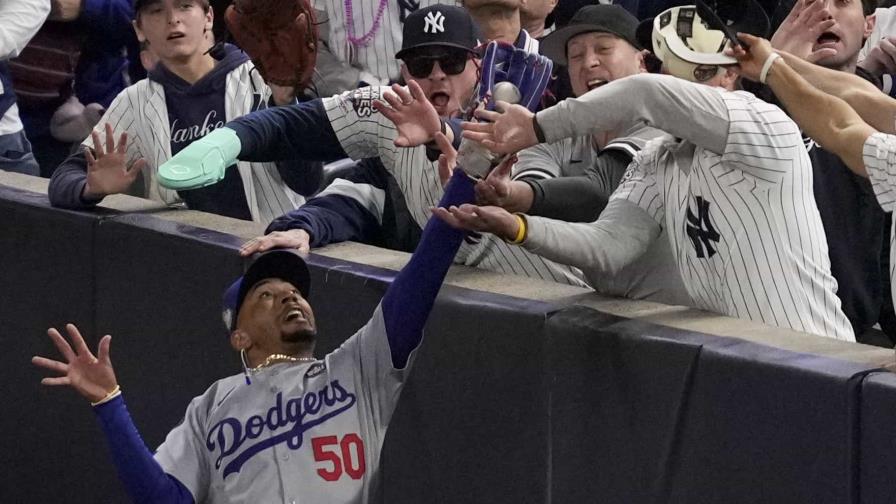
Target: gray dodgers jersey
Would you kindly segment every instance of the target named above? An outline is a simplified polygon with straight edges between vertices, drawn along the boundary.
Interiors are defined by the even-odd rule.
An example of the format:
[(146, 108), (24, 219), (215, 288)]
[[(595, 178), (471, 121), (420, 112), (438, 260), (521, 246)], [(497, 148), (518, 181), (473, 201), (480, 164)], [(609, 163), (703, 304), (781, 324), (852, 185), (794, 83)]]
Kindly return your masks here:
[(318, 504), (326, 502), (366, 503), (376, 476), (385, 432), (416, 351), (403, 370), (394, 370), (381, 310), (378, 306), (372, 319), (338, 349), (314, 363), (281, 363), (264, 368), (252, 376), (252, 384), (248, 386), (242, 373), (216, 381), (205, 393), (190, 402), (183, 423), (171, 431), (155, 455), (162, 468), (188, 488), (197, 503), (303, 503)]

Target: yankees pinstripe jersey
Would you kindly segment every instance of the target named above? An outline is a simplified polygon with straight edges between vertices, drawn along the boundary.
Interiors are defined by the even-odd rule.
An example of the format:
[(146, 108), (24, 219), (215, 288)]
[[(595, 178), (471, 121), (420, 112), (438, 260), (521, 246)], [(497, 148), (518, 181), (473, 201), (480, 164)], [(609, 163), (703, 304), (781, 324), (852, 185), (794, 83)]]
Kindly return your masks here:
[[(812, 169), (797, 127), (782, 110), (743, 92), (732, 92), (690, 83), (670, 76), (644, 75), (614, 81), (575, 100), (568, 100), (537, 115), (548, 140), (612, 129), (633, 120), (642, 120), (681, 139), (667, 137), (650, 142), (635, 159), (611, 201), (630, 201), (629, 209), (616, 205), (621, 211), (642, 211), (652, 218), (657, 228), (619, 232), (640, 233), (649, 240), (656, 239), (660, 228), (666, 230), (688, 293), (697, 307), (768, 324), (846, 340), (855, 340), (836, 294), (836, 282), (831, 275), (826, 239), (812, 191)], [(591, 239), (607, 235), (596, 231)]]
[[(863, 147), (863, 160), (876, 196), (879, 203), (885, 212), (891, 212), (896, 209), (896, 136), (877, 132), (870, 136), (866, 141)], [(891, 291), (893, 293), (894, 305), (896, 305), (896, 218), (891, 226), (889, 263)]]
[[(325, 12), (329, 23), (329, 47), (336, 57), (342, 61), (357, 64), (379, 79), (383, 84), (397, 80), (400, 76), (400, 63), (393, 57), (402, 47), (402, 27), (406, 16), (418, 9), (438, 4), (454, 5), (461, 6), (459, 1), (453, 0), (313, 0), (315, 9)], [(435, 31), (441, 27), (439, 18), (432, 18), (426, 25)], [(349, 41), (349, 28), (354, 38), (366, 40), (366, 44), (354, 44)], [(346, 15), (351, 12), (351, 19)]]
[[(430, 208), (436, 205), (443, 192), (437, 170), (437, 164), (428, 160), (423, 146), (412, 148), (396, 148), (393, 142), (397, 135), (393, 123), (372, 108), (372, 100), (379, 99), (384, 88), (369, 87), (321, 100), (334, 131), (345, 152), (353, 159), (379, 157), (388, 171), (392, 174), (405, 196), (408, 208), (415, 221), (422, 227), (430, 216)], [(455, 262), (504, 273), (584, 286), (583, 275), (576, 269), (547, 261), (520, 248), (511, 246), (492, 235), (487, 235), (477, 244), (463, 244)]]
[[(123, 132), (128, 132), (127, 159), (128, 164), (140, 158), (145, 158), (149, 165), (143, 172), (145, 192), (142, 196), (169, 204), (180, 203), (178, 192), (159, 186), (155, 174), (159, 166), (171, 157), (171, 133), (164, 89), (162, 85), (149, 79), (144, 79), (127, 88), (115, 98), (94, 130), (105, 139), (105, 123), (111, 124), (116, 138)], [(266, 223), (302, 204), (305, 198), (290, 189), (281, 178), (275, 163), (261, 163), (239, 162), (237, 168), (242, 180), (249, 209), (253, 221)], [(226, 119), (231, 120), (265, 105), (270, 97), (270, 90), (250, 62), (245, 62), (227, 74), (224, 104)], [(92, 148), (92, 140), (88, 137), (82, 145)]]

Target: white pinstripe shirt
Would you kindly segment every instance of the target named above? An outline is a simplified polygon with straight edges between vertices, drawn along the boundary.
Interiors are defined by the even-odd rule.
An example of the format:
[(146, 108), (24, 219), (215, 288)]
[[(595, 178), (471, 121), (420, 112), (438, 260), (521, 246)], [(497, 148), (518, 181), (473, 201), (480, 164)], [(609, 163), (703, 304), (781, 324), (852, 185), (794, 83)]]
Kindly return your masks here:
[[(393, 142), (397, 135), (394, 126), (391, 121), (375, 111), (371, 106), (374, 99), (379, 99), (382, 91), (390, 88), (369, 87), (347, 92), (341, 95), (323, 99), (323, 104), (333, 129), (343, 148), (352, 159), (379, 157), (385, 167), (396, 180), (405, 197), (409, 211), (417, 224), (423, 228), (430, 217), (430, 208), (438, 205), (443, 190), (438, 176), (437, 163), (428, 160), (423, 146), (412, 148), (397, 148)], [(518, 247), (511, 246), (492, 235), (485, 235), (477, 245), (464, 244), (454, 262), (500, 272), (584, 286), (583, 275), (579, 270), (548, 261)]]
[[(146, 193), (141, 196), (168, 204), (175, 204), (181, 201), (176, 191), (165, 188), (158, 184), (156, 173), (159, 166), (171, 157), (171, 133), (163, 85), (145, 78), (126, 89), (115, 98), (94, 130), (104, 139), (106, 122), (111, 124), (116, 138), (125, 131), (129, 134), (127, 153), (128, 164), (141, 157), (146, 159), (148, 166), (143, 173)], [(253, 221), (267, 223), (304, 203), (304, 198), (290, 189), (282, 179), (275, 163), (261, 163), (239, 162), (238, 168), (243, 184), (248, 205)], [(266, 104), (271, 93), (251, 62), (245, 62), (226, 75), (225, 110), (226, 120), (231, 120), (251, 112), (254, 103)], [(92, 148), (92, 141), (89, 136), (81, 145)]]
[[(878, 132), (868, 137), (863, 147), (863, 160), (876, 196), (879, 203), (885, 212), (892, 212), (896, 207), (896, 136)], [(891, 292), (896, 296), (896, 220), (894, 220), (891, 229), (889, 262), (891, 286)]]
[[(645, 241), (655, 240), (661, 228), (667, 231), (686, 289), (697, 307), (724, 314), (853, 342), (854, 336), (836, 295), (837, 281), (831, 276), (826, 237), (814, 198), (812, 168), (797, 127), (783, 111), (748, 94), (689, 83), (669, 76), (645, 75), (619, 80), (538, 114), (548, 140), (612, 129), (627, 121), (642, 120), (685, 140), (668, 137), (650, 142), (636, 158), (610, 202), (630, 202), (627, 210), (616, 203), (615, 210), (646, 213), (656, 223), (639, 230), (614, 229), (621, 234), (642, 233)], [(601, 248), (600, 240), (613, 239), (598, 222), (589, 230), (572, 226), (557, 246), (574, 247), (588, 239), (592, 247)]]

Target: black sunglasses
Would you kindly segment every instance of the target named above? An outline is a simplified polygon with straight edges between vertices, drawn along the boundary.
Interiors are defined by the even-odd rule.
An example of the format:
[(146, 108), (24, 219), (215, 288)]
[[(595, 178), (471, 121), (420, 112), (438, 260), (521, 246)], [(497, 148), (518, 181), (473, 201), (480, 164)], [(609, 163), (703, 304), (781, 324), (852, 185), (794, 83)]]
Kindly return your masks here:
[(431, 74), (434, 64), (437, 60), (442, 71), (447, 75), (456, 75), (461, 73), (465, 69), (467, 61), (471, 56), (470, 52), (458, 50), (436, 54), (425, 54), (410, 56), (404, 59), (405, 65), (410, 75), (415, 78), (426, 78)]

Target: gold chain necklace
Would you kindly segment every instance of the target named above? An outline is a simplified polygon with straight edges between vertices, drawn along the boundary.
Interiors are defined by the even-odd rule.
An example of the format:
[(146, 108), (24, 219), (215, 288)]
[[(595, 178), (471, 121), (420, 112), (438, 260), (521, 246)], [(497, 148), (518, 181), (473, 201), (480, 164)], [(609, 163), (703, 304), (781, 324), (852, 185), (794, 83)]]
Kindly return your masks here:
[(273, 354), (269, 356), (259, 365), (249, 369), (249, 371), (255, 373), (268, 366), (282, 362), (313, 362), (317, 360), (312, 357), (296, 357), (283, 354)]

